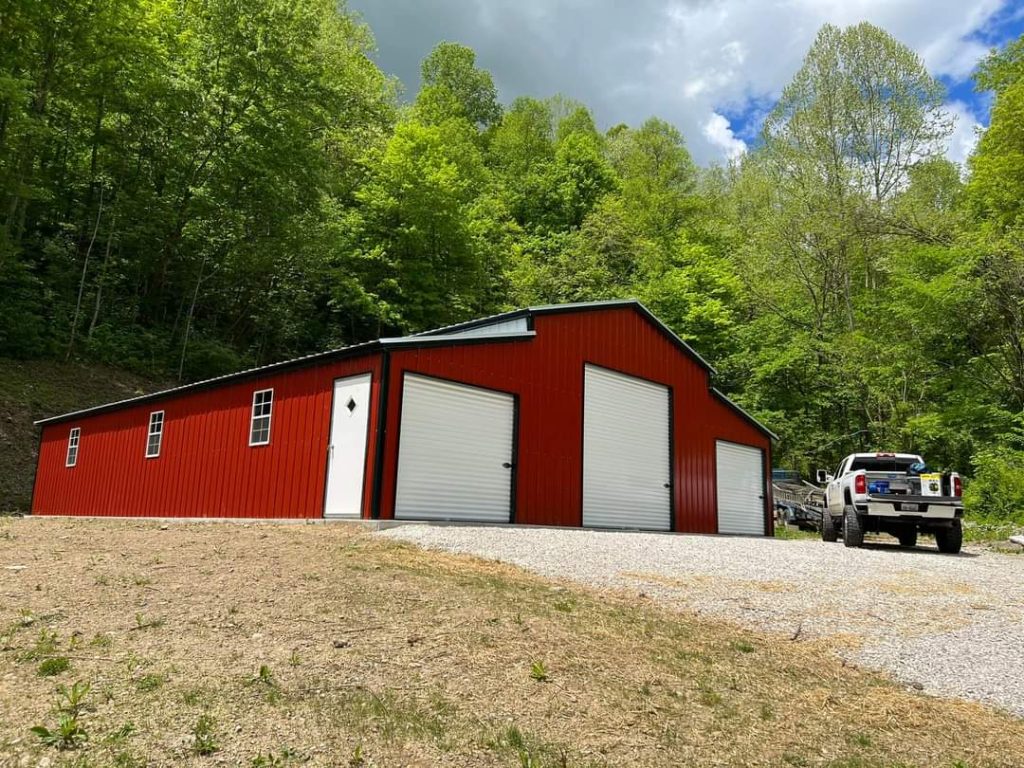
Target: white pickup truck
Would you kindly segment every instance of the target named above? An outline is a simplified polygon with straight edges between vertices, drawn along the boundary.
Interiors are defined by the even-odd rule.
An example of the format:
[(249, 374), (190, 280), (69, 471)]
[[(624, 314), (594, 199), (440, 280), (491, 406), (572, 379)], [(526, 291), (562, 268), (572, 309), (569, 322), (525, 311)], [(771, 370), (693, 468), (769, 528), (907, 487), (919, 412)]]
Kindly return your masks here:
[(818, 484), (827, 484), (825, 508), (822, 518), (821, 533), (823, 540), (835, 542), (841, 534), (846, 547), (861, 547), (866, 532), (884, 532), (897, 537), (902, 547), (915, 547), (919, 533), (933, 534), (941, 553), (958, 553), (962, 545), (962, 484), (959, 474), (920, 472), (925, 465), (920, 455), (897, 453), (855, 453), (844, 458), (833, 475), (818, 469)]

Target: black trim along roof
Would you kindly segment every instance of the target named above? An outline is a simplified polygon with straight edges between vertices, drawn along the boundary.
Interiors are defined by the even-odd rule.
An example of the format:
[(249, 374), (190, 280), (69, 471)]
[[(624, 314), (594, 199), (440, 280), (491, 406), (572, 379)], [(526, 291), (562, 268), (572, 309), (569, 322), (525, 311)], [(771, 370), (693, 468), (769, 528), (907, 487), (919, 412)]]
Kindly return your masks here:
[(716, 388), (712, 387), (710, 392), (737, 414), (775, 441), (779, 439), (777, 435), (768, 428), (726, 395)]
[[(281, 370), (304, 367), (330, 361), (363, 355), (394, 348), (410, 348), (528, 340), (536, 335), (533, 330), (472, 335), (459, 335), (464, 331), (496, 324), (521, 317), (528, 318), (528, 327), (532, 329), (531, 318), (536, 315), (566, 313), (623, 308), (629, 308), (639, 313), (672, 343), (711, 374), (715, 373), (714, 368), (639, 301), (635, 299), (626, 299), (536, 306), (515, 310), (398, 338), (385, 338), (309, 355), (220, 376), (184, 385), (46, 418), (34, 422), (36, 426), (57, 423), (81, 416), (90, 415), (161, 399), (168, 396), (205, 389), (225, 383), (245, 380)], [(711, 392), (738, 414), (774, 440), (778, 439), (776, 435), (717, 389), (712, 388)]]
[(442, 335), (426, 338), (416, 336), (381, 339), (309, 355), (228, 374), (183, 385), (45, 418), (33, 422), (37, 426), (61, 422), (77, 417), (91, 415), (158, 400), (173, 395), (206, 389), (223, 384), (250, 379), (278, 371), (305, 367), (325, 362), (359, 356), (391, 348), (410, 348), (526, 340), (534, 337), (535, 333), (531, 331), (518, 333), (499, 333), (476, 336), (452, 337)]

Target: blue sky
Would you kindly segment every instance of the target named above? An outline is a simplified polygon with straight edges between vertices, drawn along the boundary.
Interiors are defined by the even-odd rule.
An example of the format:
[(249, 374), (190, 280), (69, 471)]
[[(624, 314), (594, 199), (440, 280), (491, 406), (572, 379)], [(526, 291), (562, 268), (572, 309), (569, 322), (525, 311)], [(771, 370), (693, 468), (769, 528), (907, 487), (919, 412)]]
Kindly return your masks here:
[(451, 39), (475, 48), (480, 66), (492, 72), (503, 103), (521, 95), (544, 97), (560, 93), (588, 104), (602, 128), (621, 122), (636, 125), (653, 114), (678, 125), (698, 163), (716, 162), (743, 152), (756, 138), (762, 117), (796, 71), (822, 23), (844, 26), (866, 20), (882, 27), (915, 50), (948, 90), (947, 107), (958, 119), (946, 153), (953, 159), (962, 162), (973, 148), (978, 128), (988, 123), (988, 95), (975, 93), (970, 74), (988, 51), (1024, 33), (1024, 0), (600, 0), (348, 0), (349, 7), (362, 15), (376, 36), (378, 64), (403, 82), (408, 97), (414, 95), (419, 85), (419, 63), (437, 42)]

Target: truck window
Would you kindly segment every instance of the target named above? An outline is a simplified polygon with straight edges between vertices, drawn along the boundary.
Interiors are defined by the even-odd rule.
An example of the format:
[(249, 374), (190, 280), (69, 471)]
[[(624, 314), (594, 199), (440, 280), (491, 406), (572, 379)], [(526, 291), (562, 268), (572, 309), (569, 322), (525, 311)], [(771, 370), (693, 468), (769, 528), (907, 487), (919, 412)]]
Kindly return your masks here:
[(895, 472), (906, 473), (911, 465), (919, 460), (915, 457), (855, 457), (852, 461), (849, 471), (865, 470), (869, 472)]

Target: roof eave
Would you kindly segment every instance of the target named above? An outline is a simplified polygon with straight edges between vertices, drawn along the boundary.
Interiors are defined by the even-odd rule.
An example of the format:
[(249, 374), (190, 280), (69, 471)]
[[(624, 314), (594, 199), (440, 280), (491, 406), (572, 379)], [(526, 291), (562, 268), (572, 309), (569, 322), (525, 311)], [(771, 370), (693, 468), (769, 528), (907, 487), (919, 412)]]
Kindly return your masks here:
[(283, 370), (297, 369), (333, 360), (369, 354), (383, 348), (380, 339), (334, 350), (309, 355), (211, 378), (188, 384), (158, 391), (57, 415), (34, 421), (34, 426), (44, 426), (84, 416), (92, 416), (102, 412), (111, 411), (155, 401), (165, 398), (249, 379)]
[(81, 417), (138, 405), (208, 388), (232, 383), (281, 371), (295, 369), (339, 359), (354, 357), (384, 349), (400, 349), (502, 342), (526, 341), (535, 337), (536, 333), (532, 331), (519, 332), (507, 332), (469, 336), (437, 335), (438, 336), (386, 338), (250, 369), (181, 386), (70, 412), (35, 421), (33, 425), (42, 426), (62, 422)]

